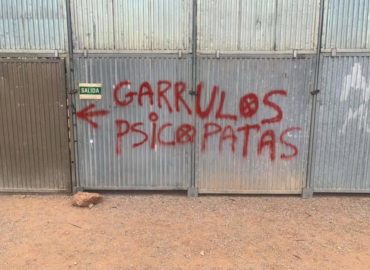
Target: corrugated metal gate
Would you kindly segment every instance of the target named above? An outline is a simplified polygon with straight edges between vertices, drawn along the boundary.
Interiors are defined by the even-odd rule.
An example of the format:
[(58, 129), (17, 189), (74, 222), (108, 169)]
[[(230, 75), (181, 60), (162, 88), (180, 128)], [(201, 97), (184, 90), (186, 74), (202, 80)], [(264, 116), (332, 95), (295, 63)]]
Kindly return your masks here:
[(322, 42), (319, 83), (320, 93), (317, 98), (316, 123), (315, 125), (311, 184), (315, 192), (370, 192), (370, 115), (369, 110), (370, 100), (370, 3), (366, 0), (341, 1), (326, 0), (324, 7), (324, 21), (322, 33)]
[[(197, 120), (197, 130), (204, 130), (197, 135), (196, 156), (196, 184), (200, 193), (301, 193), (306, 181), (306, 170), (310, 124), (311, 98), (310, 92), (313, 88), (318, 25), (319, 1), (315, 0), (305, 1), (198, 1), (198, 55), (197, 80), (204, 83), (205, 94), (200, 99), (204, 108), (212, 98), (212, 91), (215, 86), (219, 87), (215, 110), (206, 118)], [(225, 96), (225, 103), (220, 105), (222, 92)]]
[[(177, 82), (189, 82), (191, 74), (191, 58), (187, 56), (180, 59), (176, 56), (166, 55), (150, 56), (116, 55), (105, 54), (100, 56), (91, 54), (88, 58), (82, 57), (75, 57), (76, 80), (80, 82), (103, 82), (104, 90), (102, 99), (96, 102), (89, 100), (77, 100), (76, 109), (80, 111), (94, 103), (97, 109), (103, 109), (109, 111), (107, 115), (95, 120), (99, 126), (94, 127), (81, 121), (78, 122), (77, 137), (78, 142), (79, 186), (88, 189), (188, 189), (191, 173), (191, 144), (177, 145), (171, 143), (174, 139), (174, 129), (185, 123), (192, 123), (192, 119), (185, 111), (177, 112), (172, 106), (174, 98), (174, 87)], [(130, 80), (131, 91), (138, 92), (144, 83), (155, 91), (154, 102), (150, 105), (149, 97), (144, 98), (142, 107), (136, 99), (127, 106), (123, 106), (115, 101), (113, 88), (120, 82)], [(158, 108), (157, 87), (165, 88), (170, 87), (166, 95), (171, 108), (175, 112), (170, 113), (163, 98), (162, 102), (162, 108)], [(191, 105), (191, 96), (186, 94), (183, 99)], [(127, 88), (120, 90), (121, 101)], [(125, 132), (127, 129), (127, 134), (120, 137), (119, 132)], [(151, 121), (152, 117), (157, 117), (159, 120)], [(160, 132), (160, 137), (153, 139), (153, 134), (158, 137)], [(133, 146), (145, 140), (141, 145)], [(165, 130), (160, 131), (164, 126)]]
[(17, 60), (8, 59), (0, 61), (0, 122), (1, 126), (0, 137), (0, 191), (70, 191), (70, 167), (68, 141), (67, 116), (65, 86), (65, 75), (64, 62), (60, 60)]
[[(301, 193), (305, 183), (309, 132), (310, 96), (309, 92), (313, 87), (313, 71), (314, 67), (313, 58), (308, 56), (295, 60), (290, 56), (250, 57), (241, 56), (216, 58), (207, 56), (200, 59), (199, 70), (199, 77), (208, 93), (202, 97), (202, 104), (211, 99), (210, 93), (215, 84), (220, 87), (220, 92), (224, 91), (226, 97), (222, 113), (229, 116), (217, 115), (217, 109), (206, 119), (197, 121), (198, 137), (196, 150), (197, 156), (196, 160), (197, 184), (200, 193)], [(216, 103), (222, 98), (220, 94)]]
[[(77, 121), (78, 180), (77, 189), (106, 189), (110, 190), (135, 189), (157, 190), (176, 189), (188, 190), (192, 171), (192, 143), (178, 143), (176, 137), (182, 128), (193, 124), (193, 117), (189, 115), (184, 104), (193, 108), (193, 101), (187, 90), (191, 89), (192, 73), (192, 58), (190, 54), (192, 43), (192, 0), (169, 1), (165, 0), (113, 1), (94, 1), (72, 2), (72, 15), (75, 73), (75, 88), (80, 83), (103, 83), (102, 100), (82, 100), (76, 97), (76, 109), (78, 113), (91, 106), (97, 106), (92, 110), (105, 110), (106, 115), (93, 119), (99, 126), (93, 126), (80, 117)], [(132, 101), (125, 95), (132, 91)], [(181, 93), (181, 99), (177, 98), (176, 93)], [(140, 92), (145, 93), (151, 93), (140, 96)]]
[(0, 121), (1, 125), (0, 138), (0, 190), (7, 192), (70, 192), (72, 184), (71, 179), (71, 165), (67, 117), (68, 106), (67, 101), (67, 93), (69, 74), (66, 70), (66, 63), (68, 52), (67, 9), (65, 0), (52, 0), (44, 1), (32, 0), (24, 1), (0, 0)]
[[(78, 189), (187, 189), (192, 193), (292, 193), (305, 191), (328, 192), (370, 192), (369, 136), (370, 124), (369, 119), (370, 75), (369, 71), (370, 39), (369, 0), (344, 1), (326, 0), (143, 0), (84, 1), (54, 0), (43, 3), (37, 0), (29, 0), (21, 6), (10, 0), (0, 0), (0, 57), (23, 58), (24, 69), (35, 59), (46, 59), (41, 63), (65, 63), (68, 84), (58, 90), (67, 88), (72, 107), (68, 108), (74, 124), (70, 139), (72, 186)], [(79, 99), (79, 83), (102, 84), (102, 99)], [(63, 182), (44, 179), (32, 188), (36, 190), (65, 190), (70, 186), (54, 184)], [(32, 173), (33, 166), (25, 166), (23, 173)], [(66, 123), (58, 129), (68, 130)], [(13, 184), (15, 190), (23, 187)]]

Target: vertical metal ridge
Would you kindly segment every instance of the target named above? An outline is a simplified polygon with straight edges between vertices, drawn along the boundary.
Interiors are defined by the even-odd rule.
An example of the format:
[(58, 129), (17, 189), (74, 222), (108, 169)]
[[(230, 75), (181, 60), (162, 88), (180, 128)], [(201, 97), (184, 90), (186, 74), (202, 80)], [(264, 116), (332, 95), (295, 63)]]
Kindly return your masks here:
[(40, 2), (36, 0), (15, 1), (11, 0), (0, 0), (1, 11), (0, 14), (0, 50), (19, 50), (23, 52), (31, 52), (35, 50), (39, 51), (46, 50), (58, 50), (64, 52), (68, 50), (66, 35), (67, 37), (66, 20), (67, 12), (64, 0), (51, 0)]
[(332, 58), (328, 57), (323, 57), (321, 70), (323, 70), (320, 83), (322, 89), (322, 93), (319, 102), (320, 106), (318, 111), (315, 146), (316, 152), (314, 160), (314, 187), (316, 192), (369, 192), (370, 190), (369, 160), (365, 153), (369, 153), (370, 143), (370, 127), (368, 111), (365, 108), (369, 106), (370, 89), (370, 58), (366, 56), (348, 56)]
[(317, 42), (318, 16), (319, 10), (318, 0), (263, 0), (241, 1), (237, 0), (229, 1), (224, 0), (210, 1), (202, 1), (198, 0), (199, 8), (198, 24), (199, 50), (203, 52), (228, 51), (248, 52), (249, 51), (266, 51), (315, 50)]
[(369, 18), (370, 14), (369, 7), (369, 1), (360, 0), (346, 1), (325, 0), (325, 14), (323, 40), (323, 48), (326, 49), (336, 48), (341, 49), (370, 49), (370, 22)]
[[(133, 150), (131, 146), (138, 139), (134, 136), (128, 136), (124, 138), (122, 147), (123, 155), (116, 155), (115, 151), (116, 135), (115, 119), (126, 119), (132, 122), (143, 121), (145, 130), (150, 133), (150, 123), (148, 119), (149, 112), (153, 110), (159, 114), (159, 123), (172, 122), (176, 127), (184, 121), (192, 123), (187, 115), (179, 113), (167, 114), (165, 106), (161, 110), (147, 106), (139, 107), (135, 102), (126, 108), (119, 107), (114, 104), (112, 91), (115, 84), (122, 80), (129, 79), (132, 83), (131, 90), (137, 90), (141, 82), (149, 81), (155, 90), (157, 81), (161, 79), (167, 79), (174, 83), (178, 79), (190, 84), (191, 80), (190, 55), (179, 60), (177, 56), (109, 55), (92, 55), (87, 58), (75, 56), (76, 68), (76, 82), (103, 82), (104, 91), (102, 100), (96, 102), (97, 108), (109, 109), (111, 113), (104, 118), (98, 119), (99, 128), (93, 130), (87, 123), (78, 120), (78, 147), (80, 155), (79, 162), (80, 186), (89, 189), (185, 189), (189, 187), (191, 171), (190, 164), (187, 160), (190, 153), (190, 145), (173, 148), (158, 145), (156, 150), (150, 149), (148, 143)], [(80, 110), (92, 102), (78, 99), (76, 109)], [(169, 95), (169, 100), (173, 100), (172, 91)], [(183, 96), (188, 100), (191, 96)], [(165, 138), (171, 134), (164, 134)]]
[(115, 0), (106, 2), (97, 0), (87, 2), (73, 2), (71, 6), (72, 10), (74, 39), (74, 48), (77, 50), (129, 50), (163, 51), (184, 50), (189, 51), (191, 46), (191, 26), (190, 22), (191, 6), (191, 0), (176, 0), (172, 1), (162, 0)]
[[(198, 58), (199, 64), (199, 81), (204, 81), (205, 92), (202, 98), (202, 104), (209, 100), (212, 85), (219, 85), (221, 90), (225, 90), (228, 94), (224, 110), (229, 113), (238, 113), (239, 98), (249, 92), (255, 92), (261, 101), (267, 91), (275, 89), (288, 89), (288, 96), (277, 100), (280, 106), (284, 109), (284, 117), (282, 122), (277, 125), (264, 126), (258, 134), (252, 131), (247, 158), (243, 158), (241, 152), (242, 136), (238, 133), (238, 143), (236, 151), (233, 155), (229, 145), (225, 144), (223, 150), (219, 153), (217, 136), (209, 140), (206, 152), (202, 153), (200, 147), (201, 135), (197, 135), (197, 181), (200, 193), (300, 193), (306, 178), (307, 149), (309, 126), (309, 89), (313, 86), (314, 68), (313, 58), (294, 60), (290, 58), (257, 57), (253, 58), (233, 57), (224, 57), (219, 59), (203, 56)], [(299, 149), (299, 154), (294, 160), (288, 161), (280, 160), (281, 151), (288, 151), (277, 144), (276, 160), (270, 162), (267, 151), (260, 156), (257, 155), (257, 143), (263, 131), (270, 128), (274, 130), (278, 141), (281, 132), (290, 126), (301, 126), (302, 132), (291, 134), (290, 138)], [(223, 127), (230, 125), (238, 127), (246, 123), (252, 123), (259, 122), (270, 115), (270, 111), (262, 108), (254, 118), (244, 120), (240, 119), (235, 123), (228, 121), (215, 119), (214, 114), (208, 119), (197, 121), (197, 129), (201, 134), (204, 123), (209, 121), (218, 123)], [(295, 111), (300, 111), (299, 115)]]
[[(5, 103), (1, 107), (1, 122), (4, 128), (3, 136), (0, 137), (1, 144), (0, 159), (4, 171), (1, 173), (0, 190), (5, 191), (67, 191), (70, 178), (68, 160), (68, 143), (66, 123), (62, 118), (66, 117), (66, 106), (60, 106), (65, 100), (62, 94), (65, 90), (63, 81), (64, 75), (63, 63), (55, 60), (14, 60), (8, 59), (0, 62), (0, 90), (1, 100)], [(8, 178), (3, 178), (5, 174)]]

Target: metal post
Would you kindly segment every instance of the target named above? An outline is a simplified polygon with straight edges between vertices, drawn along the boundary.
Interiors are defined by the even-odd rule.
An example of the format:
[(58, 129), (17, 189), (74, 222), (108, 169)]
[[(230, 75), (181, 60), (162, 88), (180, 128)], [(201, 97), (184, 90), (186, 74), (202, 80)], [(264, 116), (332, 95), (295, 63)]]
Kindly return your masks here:
[[(193, 0), (192, 17), (192, 77), (191, 75), (192, 90), (193, 94), (196, 90), (197, 80), (197, 0)], [(196, 176), (195, 172), (196, 168), (196, 154), (195, 156), (197, 144), (193, 143), (191, 150), (191, 174), (190, 185), (188, 191), (188, 197), (195, 197), (199, 194), (196, 186)], [(196, 126), (196, 117), (194, 112), (193, 117), (193, 122)], [(192, 96), (195, 97), (195, 95)]]
[(79, 186), (77, 166), (77, 156), (78, 158), (76, 144), (78, 140), (75, 140), (77, 132), (76, 121), (75, 117), (74, 82), (74, 74), (73, 51), (72, 28), (71, 15), (71, 11), (70, 0), (65, 0), (66, 7), (67, 21), (67, 29), (68, 51), (68, 56), (66, 62), (67, 87), (68, 93), (67, 97), (68, 103), (68, 124), (69, 134), (70, 156), (70, 162), (72, 186), (72, 193), (76, 192), (76, 187)]
[(317, 94), (319, 93), (320, 63), (321, 50), (322, 38), (323, 27), (324, 7), (324, 1), (326, 0), (321, 0), (320, 3), (319, 26), (318, 33), (318, 37), (316, 55), (315, 71), (314, 84), (314, 88), (311, 92), (312, 97), (312, 101), (310, 121), (309, 146), (308, 144), (308, 157), (307, 168), (306, 185), (302, 191), (302, 198), (310, 198), (313, 196), (314, 186), (314, 180), (312, 174), (313, 165), (314, 145), (314, 141), (316, 118), (316, 112)]

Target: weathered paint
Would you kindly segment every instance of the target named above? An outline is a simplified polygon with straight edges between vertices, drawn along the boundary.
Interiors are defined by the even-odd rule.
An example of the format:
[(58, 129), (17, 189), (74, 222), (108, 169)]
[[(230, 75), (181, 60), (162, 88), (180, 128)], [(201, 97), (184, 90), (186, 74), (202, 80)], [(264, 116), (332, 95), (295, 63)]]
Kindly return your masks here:
[(369, 110), (370, 102), (370, 57), (353, 56), (355, 57), (323, 57), (321, 65), (320, 86), (321, 91), (317, 101), (317, 123), (315, 131), (313, 174), (314, 188), (315, 192), (370, 192), (370, 114)]
[(30, 52), (34, 51), (57, 50), (63, 52), (68, 50), (67, 42), (66, 13), (65, 0), (0, 0), (0, 52), (5, 51), (25, 51)]
[[(205, 134), (197, 134), (196, 159), (196, 176), (197, 184), (200, 193), (300, 193), (305, 182), (307, 157), (307, 148), (309, 129), (310, 96), (309, 92), (313, 83), (313, 58), (295, 60), (290, 58), (223, 58), (219, 59), (202, 57), (199, 61), (199, 80), (204, 82), (204, 92), (201, 98), (201, 107), (207, 108), (215, 85), (219, 86), (219, 92), (215, 100), (216, 105), (209, 117), (202, 119), (197, 119), (197, 129), (203, 129), (211, 123), (209, 135), (205, 141)], [(225, 92), (224, 105), (220, 105), (221, 91)], [(246, 125), (250, 126), (249, 132), (245, 129)]]
[(0, 178), (0, 191), (35, 191), (39, 192), (62, 191), (70, 191), (70, 183), (69, 154), (66, 103), (64, 64), (62, 60), (14, 60), (6, 59), (0, 61), (0, 127)]

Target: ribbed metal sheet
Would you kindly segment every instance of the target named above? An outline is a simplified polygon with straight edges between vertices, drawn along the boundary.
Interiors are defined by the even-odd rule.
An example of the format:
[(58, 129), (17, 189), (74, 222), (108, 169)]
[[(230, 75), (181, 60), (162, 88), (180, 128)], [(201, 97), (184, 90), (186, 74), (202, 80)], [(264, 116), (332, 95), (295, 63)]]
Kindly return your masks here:
[[(265, 58), (199, 58), (199, 80), (204, 82), (205, 95), (201, 97), (202, 107), (210, 100), (210, 93), (213, 85), (217, 85), (226, 92), (226, 97), (223, 112), (238, 115), (238, 121), (215, 119), (215, 108), (209, 117), (203, 120), (197, 119), (197, 126), (198, 132), (196, 154), (196, 176), (197, 184), (200, 193), (301, 193), (305, 182), (307, 159), (309, 128), (310, 98), (309, 92), (313, 86), (313, 59)], [(237, 140), (234, 154), (232, 150), (230, 140), (226, 140), (221, 151), (219, 147), (220, 133), (210, 137), (205, 150), (202, 151), (202, 139), (204, 135), (204, 123), (215, 122), (224, 128), (228, 125), (232, 126), (234, 130), (247, 124), (260, 124), (260, 131), (251, 130), (247, 156), (243, 157), (243, 146), (244, 138), (242, 132), (236, 132)], [(239, 103), (241, 96), (251, 92), (255, 92), (259, 99), (259, 108), (257, 114), (250, 118), (241, 118), (239, 112)], [(275, 95), (270, 98), (283, 110), (283, 119), (280, 123), (261, 124), (261, 120), (275, 116), (276, 110), (263, 104), (263, 97), (269, 90), (287, 90), (287, 96)], [(257, 155), (257, 146), (262, 134), (270, 128), (275, 134), (276, 140), (276, 160), (271, 161), (268, 149), (264, 149), (261, 155)], [(280, 142), (281, 133), (289, 127), (300, 127), (301, 131), (295, 130), (284, 135), (285, 139), (298, 148), (298, 156), (289, 160), (281, 160), (281, 154), (291, 155), (293, 150)], [(220, 97), (216, 98), (217, 109)]]
[(0, 60), (0, 172), (0, 191), (70, 191), (70, 179), (69, 156), (65, 85), (64, 64), (62, 60)]
[[(166, 146), (157, 144), (153, 150), (148, 142), (134, 149), (131, 144), (138, 142), (142, 137), (130, 134), (124, 137), (122, 144), (122, 153), (118, 155), (116, 151), (116, 139), (117, 129), (115, 125), (115, 119), (125, 119), (132, 123), (142, 121), (144, 125), (144, 130), (152, 137), (151, 124), (148, 118), (149, 113), (153, 111), (159, 114), (158, 127), (164, 123), (171, 122), (175, 128), (183, 123), (192, 123), (192, 118), (184, 112), (177, 112), (169, 113), (165, 107), (159, 109), (157, 105), (151, 107), (145, 101), (143, 107), (138, 106), (137, 99), (128, 107), (118, 107), (113, 100), (113, 90), (115, 85), (124, 80), (131, 80), (131, 90), (137, 92), (141, 83), (147, 80), (152, 85), (155, 92), (158, 80), (169, 80), (173, 83), (179, 80), (190, 84), (191, 64), (190, 58), (179, 59), (175, 56), (138, 56), (122, 55), (116, 56), (92, 56), (88, 58), (76, 58), (76, 82), (91, 82), (103, 84), (103, 98), (97, 101), (81, 100), (77, 97), (77, 112), (91, 104), (96, 104), (96, 108), (110, 111), (107, 116), (95, 118), (100, 127), (94, 129), (87, 122), (77, 119), (78, 161), (79, 186), (88, 189), (105, 189), (109, 190), (140, 189), (185, 189), (189, 186), (191, 174), (191, 145)], [(163, 140), (172, 141), (173, 130), (169, 129), (163, 136)], [(173, 89), (168, 92), (168, 100), (173, 104)], [(191, 103), (191, 95), (183, 96), (187, 101)], [(157, 97), (154, 102), (157, 104)]]
[(319, 0), (252, 0), (248, 1), (238, 0), (212, 0), (206, 1), (198, 0), (198, 48), (201, 52), (228, 51), (285, 51), (294, 49), (301, 50), (314, 50), (316, 46), (318, 29)]
[(370, 192), (370, 115), (369, 111), (370, 105), (370, 57), (355, 56), (357, 57), (323, 57), (321, 67), (320, 92), (317, 103), (317, 123), (315, 131), (313, 174), (314, 188), (315, 192)]
[(66, 51), (68, 46), (67, 41), (66, 12), (65, 0), (0, 0), (0, 51), (5, 50), (21, 50), (25, 51), (44, 50), (53, 50)]
[(71, 5), (72, 11), (74, 49), (79, 50), (87, 49), (92, 50), (142, 50), (153, 51), (182, 50), (189, 51), (191, 47), (192, 13), (192, 0), (115, 0), (111, 1), (91, 0), (85, 1), (72, 1)]
[(322, 48), (327, 49), (333, 48), (344, 49), (370, 49), (370, 2), (367, 0), (353, 0), (349, 1), (325, 0), (324, 7), (324, 19), (322, 43)]

